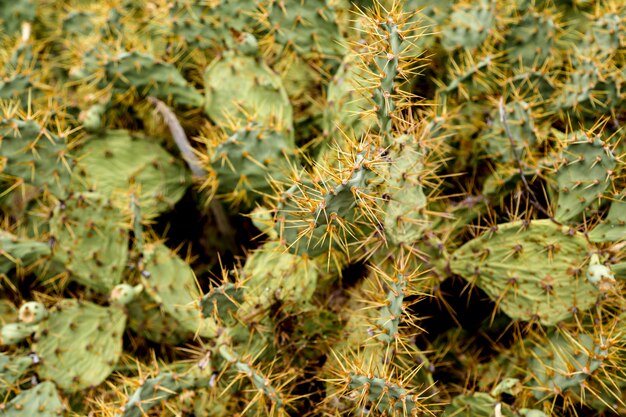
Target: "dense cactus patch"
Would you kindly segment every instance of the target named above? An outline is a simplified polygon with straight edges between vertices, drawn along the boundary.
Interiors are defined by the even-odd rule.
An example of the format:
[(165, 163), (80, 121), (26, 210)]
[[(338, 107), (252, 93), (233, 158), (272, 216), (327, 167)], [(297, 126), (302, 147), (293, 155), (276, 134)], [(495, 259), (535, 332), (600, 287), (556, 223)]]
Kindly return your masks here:
[(626, 416), (626, 144), (626, 3), (620, 0), (107, 0), (13, 0), (0, 3), (0, 415), (9, 417), (98, 416), (104, 417), (351, 416), (521, 417)]

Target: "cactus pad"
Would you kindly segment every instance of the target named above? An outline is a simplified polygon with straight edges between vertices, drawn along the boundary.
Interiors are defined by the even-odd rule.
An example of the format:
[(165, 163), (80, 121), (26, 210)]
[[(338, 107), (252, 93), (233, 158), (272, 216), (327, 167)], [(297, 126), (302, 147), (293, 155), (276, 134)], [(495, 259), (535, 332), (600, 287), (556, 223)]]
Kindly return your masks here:
[(55, 241), (54, 257), (58, 262), (63, 263), (71, 273), (74, 280), (86, 286), (102, 292), (108, 292), (121, 281), (128, 255), (129, 232), (122, 214), (108, 199), (97, 193), (76, 193), (57, 205), (50, 223), (50, 231)]
[(43, 379), (51, 379), (62, 389), (69, 392), (75, 392), (90, 387), (98, 385), (110, 375), (122, 353), (122, 337), (126, 323), (126, 316), (121, 308), (105, 308), (92, 303), (67, 299), (60, 302), (45, 321), (41, 323), (36, 334), (37, 343), (33, 349), (42, 360), (37, 372)]
[(80, 161), (77, 165), (73, 175), (74, 187), (93, 189), (119, 203), (120, 207), (126, 208), (130, 203), (129, 187), (138, 187), (140, 205), (144, 217), (151, 218), (172, 207), (183, 195), (190, 182), (190, 177), (183, 164), (152, 139), (135, 136), (124, 130), (116, 130), (90, 137), (80, 151), (79, 155)]
[(292, 108), (280, 77), (276, 74), (263, 62), (252, 56), (228, 52), (222, 57), (217, 59), (208, 66), (204, 74), (206, 99), (205, 112), (216, 124), (225, 127), (230, 125), (230, 120), (239, 120), (245, 123), (251, 119), (266, 127), (274, 126), (281, 129), (292, 130)]
[(561, 163), (556, 172), (556, 178), (558, 193), (555, 217), (558, 221), (566, 222), (576, 218), (587, 207), (600, 199), (605, 191), (612, 183), (613, 171), (616, 166), (615, 157), (608, 146), (598, 138), (591, 138), (586, 135), (578, 133), (563, 151), (561, 155)]
[(587, 281), (584, 275), (584, 266), (588, 251), (585, 239), (579, 234), (546, 220), (535, 220), (525, 227), (520, 221), (498, 225), (497, 230), (486, 232), (481, 236), (470, 241), (453, 253), (450, 264), (453, 272), (457, 273), (487, 293), (491, 299), (495, 301), (503, 312), (513, 319), (530, 321), (536, 319), (545, 325), (553, 325), (572, 316), (574, 312), (587, 310), (595, 304), (598, 293), (597, 289)]
[(55, 384), (51, 382), (41, 382), (32, 388), (24, 391), (14, 398), (7, 404), (2, 414), (5, 417), (58, 417), (64, 415), (65, 407), (61, 399), (58, 394)]

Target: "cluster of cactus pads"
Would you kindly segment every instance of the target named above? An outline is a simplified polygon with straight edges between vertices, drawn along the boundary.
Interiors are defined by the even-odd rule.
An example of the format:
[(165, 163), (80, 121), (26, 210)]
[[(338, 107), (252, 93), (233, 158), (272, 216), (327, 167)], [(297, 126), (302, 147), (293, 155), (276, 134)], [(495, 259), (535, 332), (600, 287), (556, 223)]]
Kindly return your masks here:
[(626, 416), (626, 3), (622, 0), (63, 0), (0, 1), (0, 412), (5, 417), (99, 416), (103, 417), (354, 416), (520, 417)]

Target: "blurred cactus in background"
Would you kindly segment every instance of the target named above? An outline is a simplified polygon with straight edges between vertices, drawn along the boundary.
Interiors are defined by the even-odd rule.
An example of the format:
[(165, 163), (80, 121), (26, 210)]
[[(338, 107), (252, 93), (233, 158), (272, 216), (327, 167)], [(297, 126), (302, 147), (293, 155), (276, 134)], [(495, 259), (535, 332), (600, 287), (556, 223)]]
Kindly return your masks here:
[(334, 416), (549, 417), (626, 415), (626, 143), (626, 4), (619, 0), (404, 0), (107, 0), (15, 0), (0, 2), (0, 416), (98, 416), (107, 417)]

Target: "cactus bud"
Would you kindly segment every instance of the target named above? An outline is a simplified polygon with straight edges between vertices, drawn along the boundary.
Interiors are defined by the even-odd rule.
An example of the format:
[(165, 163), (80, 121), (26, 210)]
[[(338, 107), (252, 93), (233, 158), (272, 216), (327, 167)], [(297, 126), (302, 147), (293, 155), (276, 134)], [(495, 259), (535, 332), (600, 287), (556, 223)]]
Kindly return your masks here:
[(126, 305), (132, 301), (143, 291), (144, 287), (140, 284), (134, 287), (128, 284), (120, 284), (115, 286), (111, 292), (110, 297), (111, 303), (121, 305)]
[(38, 302), (31, 301), (23, 304), (19, 310), (18, 317), (20, 321), (26, 324), (37, 324), (47, 317), (48, 312), (43, 304)]

